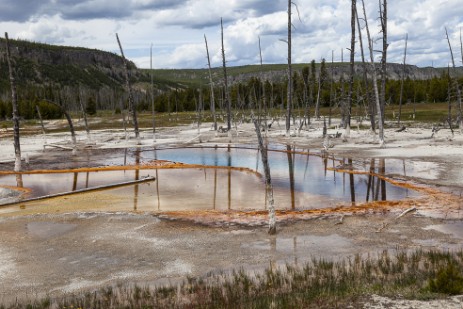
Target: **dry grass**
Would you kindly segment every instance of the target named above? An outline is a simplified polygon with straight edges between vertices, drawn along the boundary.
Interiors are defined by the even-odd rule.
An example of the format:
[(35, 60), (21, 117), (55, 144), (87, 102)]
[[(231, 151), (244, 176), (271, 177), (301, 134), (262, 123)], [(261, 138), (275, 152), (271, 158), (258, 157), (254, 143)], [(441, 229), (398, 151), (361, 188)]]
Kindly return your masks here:
[(421, 251), (408, 252), (398, 251), (391, 252), (386, 251), (374, 257), (357, 256), (339, 261), (318, 260), (314, 259), (302, 267), (297, 267), (288, 264), (284, 267), (269, 268), (261, 272), (249, 273), (242, 271), (211, 276), (206, 278), (188, 278), (181, 284), (174, 286), (143, 287), (129, 283), (106, 287), (96, 291), (66, 296), (61, 298), (40, 300), (30, 304), (15, 303), (1, 308), (167, 308), (315, 308), (358, 307), (366, 301), (369, 295), (376, 294), (394, 298), (399, 295), (404, 298), (425, 300), (434, 299), (463, 292), (463, 252)]

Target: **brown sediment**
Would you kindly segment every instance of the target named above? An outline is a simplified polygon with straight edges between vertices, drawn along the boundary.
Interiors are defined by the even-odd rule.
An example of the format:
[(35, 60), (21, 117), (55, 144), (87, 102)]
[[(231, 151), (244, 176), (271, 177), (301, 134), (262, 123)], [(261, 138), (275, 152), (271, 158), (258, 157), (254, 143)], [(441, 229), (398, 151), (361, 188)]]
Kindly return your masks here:
[[(158, 150), (175, 149), (228, 149), (228, 148), (232, 149), (236, 149), (253, 150), (257, 151), (258, 149), (257, 147), (235, 146), (189, 146), (185, 147), (168, 147), (160, 149)], [(269, 152), (287, 153), (303, 155), (307, 155), (314, 156), (322, 158), (326, 156), (326, 153), (319, 153), (299, 150), (297, 151), (293, 150), (277, 149), (268, 149)], [(334, 159), (340, 162), (342, 161), (338, 159)]]
[(22, 187), (12, 186), (4, 185), (0, 185), (0, 188), (3, 188), (8, 189), (14, 191), (18, 191), (24, 193), (30, 193), (31, 191), (31, 189)]
[[(443, 217), (454, 217), (456, 216), (448, 216), (449, 212), (457, 212), (456, 218), (461, 218), (462, 199), (452, 194), (443, 192), (429, 188), (419, 187), (427, 195), (419, 198), (396, 201), (377, 201), (353, 205), (349, 205), (345, 204), (330, 208), (305, 209), (297, 210), (276, 210), (277, 221), (280, 223), (324, 217), (351, 215), (374, 214), (405, 210), (413, 207), (422, 212), (437, 212)], [(226, 211), (206, 210), (204, 211), (178, 211), (162, 212), (158, 213), (159, 217), (172, 220), (176, 220), (192, 222), (209, 226), (237, 224), (246, 226), (263, 225), (267, 224), (268, 214), (267, 210), (251, 211)], [(439, 207), (445, 204), (445, 209)]]
[(137, 170), (160, 169), (192, 169), (196, 168), (219, 169), (230, 169), (230, 170), (246, 172), (261, 177), (262, 175), (258, 172), (249, 168), (221, 166), (215, 166), (195, 164), (187, 164), (162, 160), (156, 160), (138, 165), (113, 166), (91, 167), (68, 169), (62, 169), (56, 170), (50, 169), (34, 170), (17, 172), (11, 171), (0, 171), (0, 175), (17, 175), (40, 174), (49, 174), (72, 173), (92, 172), (111, 171)]
[(370, 175), (376, 177), (389, 183), (396, 186), (417, 191), (418, 192), (429, 194), (438, 194), (442, 192), (434, 188), (423, 186), (408, 182), (395, 180), (391, 178), (384, 175), (372, 172), (353, 170), (342, 169), (327, 167), (327, 170), (334, 171), (341, 173), (351, 174), (358, 175)]

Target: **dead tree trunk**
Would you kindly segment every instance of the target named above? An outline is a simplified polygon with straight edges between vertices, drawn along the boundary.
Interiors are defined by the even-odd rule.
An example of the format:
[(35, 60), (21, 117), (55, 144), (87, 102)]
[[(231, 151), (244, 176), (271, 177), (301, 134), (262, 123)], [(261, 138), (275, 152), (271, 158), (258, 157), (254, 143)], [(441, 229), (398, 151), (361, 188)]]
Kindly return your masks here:
[(405, 43), (404, 54), (401, 81), (400, 95), (399, 102), (399, 108), (398, 121), (398, 125), (400, 128), (401, 120), (401, 113), (402, 109), (403, 93), (404, 83), (405, 75), (406, 63), (407, 49), (408, 37), (408, 33), (406, 34)]
[(291, 0), (288, 0), (288, 37), (287, 41), (288, 49), (288, 59), (287, 76), (288, 80), (287, 93), (287, 104), (286, 127), (286, 134), (288, 138), (290, 135), (290, 126), (292, 98), (292, 42), (292, 35), (291, 8), (292, 4)]
[(315, 106), (315, 118), (318, 119), (320, 118), (320, 103), (321, 87), (322, 83), (321, 74), (321, 66), (319, 72), (318, 83), (317, 98)]
[(268, 115), (268, 111), (266, 95), (266, 90), (264, 78), (263, 73), (263, 61), (261, 45), (261, 40), (259, 35), (259, 46), (260, 66), (260, 76), (262, 87), (262, 97), (264, 112), (264, 126), (265, 134), (267, 137), (268, 131), (268, 125), (267, 121)]
[(9, 71), (9, 77), (11, 89), (12, 106), (13, 134), (14, 140), (15, 160), (14, 171), (17, 172), (21, 171), (21, 160), (20, 137), (20, 133), (19, 118), (17, 97), (15, 79), (14, 73), (13, 66), (10, 53), (8, 33), (5, 31), (6, 53)]
[(350, 58), (349, 82), (347, 102), (345, 112), (345, 117), (344, 126), (345, 124), (347, 138), (350, 137), (351, 118), (353, 90), (354, 82), (354, 72), (355, 50), (355, 44), (356, 24), (355, 26), (356, 20), (356, 0), (351, 0), (351, 35)]
[(201, 137), (200, 127), (201, 125), (201, 115), (203, 103), (202, 91), (202, 87), (197, 90), (199, 91), (197, 107), (197, 129), (199, 141), (200, 143), (202, 142)]
[(366, 13), (364, 2), (364, 0), (362, 0), (364, 18), (367, 35), (369, 46), (370, 59), (371, 69), (371, 74), (373, 78), (373, 85), (375, 97), (378, 116), (379, 139), (380, 145), (382, 148), (385, 144), (384, 137), (383, 119), (378, 88), (377, 81), (376, 69), (374, 61), (373, 48), (373, 43), (370, 35)]
[[(329, 125), (331, 125), (332, 113), (332, 106), (334, 98), (333, 91), (334, 93), (334, 50), (332, 50), (331, 64), (330, 77), (330, 96), (329, 101), (330, 99), (329, 106), (329, 114), (328, 112)], [(324, 131), (326, 128), (326, 118), (324, 118)]]
[(36, 107), (35, 105), (36, 109), (41, 125), (41, 127), (43, 135), (45, 135), (46, 134), (44, 125), (42, 116), (40, 110), (39, 106), (37, 104)]
[(224, 44), (223, 22), (222, 18), (221, 17), (221, 37), (222, 51), (223, 69), (224, 79), (225, 93), (225, 97), (227, 112), (227, 129), (229, 133), (229, 137), (230, 136), (231, 128), (231, 104), (229, 95), (228, 82), (226, 64), (226, 63)]
[(72, 140), (74, 147), (75, 147), (77, 143), (76, 138), (75, 130), (73, 124), (71, 116), (69, 114), (63, 106), (57, 103), (47, 99), (44, 100), (51, 104), (52, 104), (60, 108), (61, 111), (67, 119), (71, 134)]
[(265, 181), (266, 197), (267, 207), (269, 214), (269, 224), (268, 233), (272, 235), (276, 233), (276, 219), (274, 203), (273, 190), (269, 165), (268, 160), (267, 146), (264, 143), (261, 134), (260, 129), (260, 125), (257, 121), (253, 116), (251, 116), (254, 123), (255, 128), (258, 141), (259, 151), (260, 151), (263, 164)]
[(87, 116), (86, 111), (83, 104), (82, 91), (81, 93), (80, 85), (79, 87), (79, 100), (80, 106), (84, 121), (85, 129), (86, 129), (87, 137), (90, 138), (90, 132), (88, 124)]
[(129, 77), (129, 71), (128, 62), (124, 55), (123, 49), (117, 33), (116, 34), (117, 41), (121, 52), (121, 54), (124, 64), (124, 69), (126, 82), (126, 86), (128, 94), (128, 100), (129, 110), (131, 111), (132, 115), (132, 120), (134, 127), (135, 134), (136, 140), (140, 138), (138, 122), (137, 117), (136, 106), (133, 97), (132, 90)]
[[(461, 90), (458, 83), (458, 82), (456, 78), (452, 79), (456, 92), (458, 105), (459, 107), (459, 126), (460, 132), (463, 132), (463, 127), (462, 108)], [(447, 28), (445, 26), (446, 35), (448, 43), (451, 56), (452, 65), (454, 72), (456, 69), (455, 61), (454, 59), (453, 52), (448, 34)]]
[(382, 111), (381, 110), (382, 119), (378, 120), (382, 122), (384, 127), (385, 108), (386, 102), (386, 81), (387, 75), (386, 77), (387, 71), (387, 51), (388, 47), (387, 36), (388, 35), (387, 30), (387, 0), (383, 0), (383, 3), (379, 0), (380, 10), (381, 30), (383, 35), (382, 38), (382, 46), (381, 69), (381, 81), (380, 100)]
[(303, 92), (304, 112), (304, 116), (303, 121), (305, 126), (309, 126), (307, 125), (310, 124), (309, 96), (308, 90), (309, 86), (309, 80), (308, 73), (306, 77), (302, 76), (304, 88), (303, 87)]
[[(463, 132), (463, 123), (462, 110), (461, 93), (460, 91), (459, 104), (459, 124), (460, 132)], [(462, 62), (463, 64), (463, 43), (462, 39), (461, 28), (460, 29), (460, 46), (461, 52)], [(459, 90), (459, 87), (457, 83), (458, 88)]]
[(358, 30), (360, 47), (362, 60), (363, 73), (363, 77), (365, 90), (365, 95), (367, 99), (369, 110), (369, 112), (371, 128), (371, 130), (374, 134), (376, 130), (375, 119), (375, 104), (372, 102), (371, 97), (370, 87), (369, 86), (367, 72), (367, 67), (365, 59), (363, 44), (362, 33), (360, 26), (360, 23), (358, 15), (358, 11), (356, 11), (357, 21), (357, 26)]
[(152, 51), (152, 49), (153, 45), (151, 43), (150, 52), (150, 69), (151, 89), (151, 98), (152, 116), (153, 136), (153, 141), (156, 142), (156, 130), (155, 115), (154, 96), (154, 90), (153, 71)]
[(450, 75), (450, 66), (448, 65), (447, 75), (448, 83), (448, 112), (447, 121), (450, 129), (452, 133), (452, 136), (454, 136), (454, 131), (452, 125), (452, 87)]
[(212, 114), (214, 131), (217, 131), (217, 122), (215, 108), (214, 86), (213, 82), (211, 65), (210, 61), (210, 57), (208, 47), (207, 39), (205, 33), (204, 36), (207, 54), (208, 66), (209, 77), (210, 89), (210, 109)]

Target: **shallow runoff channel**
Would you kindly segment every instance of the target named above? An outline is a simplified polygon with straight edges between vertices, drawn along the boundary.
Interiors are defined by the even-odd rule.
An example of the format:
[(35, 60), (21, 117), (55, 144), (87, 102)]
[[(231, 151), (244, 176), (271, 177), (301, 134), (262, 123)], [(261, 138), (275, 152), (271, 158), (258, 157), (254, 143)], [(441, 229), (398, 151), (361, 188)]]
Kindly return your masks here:
[[(139, 165), (143, 167), (139, 170), (132, 170), (31, 174), (22, 175), (22, 192), (26, 189), (21, 198), (29, 198), (64, 192), (68, 192), (123, 182), (139, 180), (149, 176), (156, 177), (156, 181), (91, 193), (83, 193), (67, 198), (60, 204), (63, 210), (146, 211), (265, 210), (265, 190), (260, 152), (253, 146), (212, 145), (195, 147), (154, 149), (142, 148), (127, 149), (116, 156), (112, 155), (100, 163), (104, 165)], [(278, 209), (296, 210), (315, 209), (357, 204), (374, 201), (390, 201), (418, 197), (419, 192), (392, 184), (377, 175), (406, 175), (408, 171), (406, 161), (382, 159), (357, 160), (349, 158), (339, 158), (288, 145), (273, 145), (268, 153), (275, 198), (275, 204)], [(30, 207), (23, 204), (0, 207), (0, 213), (14, 213), (34, 210), (38, 212), (58, 211), (47, 209), (51, 204), (45, 201), (35, 202)], [(155, 160), (162, 160), (188, 164), (201, 165), (191, 168), (157, 169), (148, 164)], [(2, 190), (15, 189), (19, 186), (16, 175), (1, 175), (0, 180)], [(12, 190), (8, 195), (4, 193), (1, 202), (5, 203), (15, 198)], [(346, 173), (345, 170), (361, 172), (360, 174)]]

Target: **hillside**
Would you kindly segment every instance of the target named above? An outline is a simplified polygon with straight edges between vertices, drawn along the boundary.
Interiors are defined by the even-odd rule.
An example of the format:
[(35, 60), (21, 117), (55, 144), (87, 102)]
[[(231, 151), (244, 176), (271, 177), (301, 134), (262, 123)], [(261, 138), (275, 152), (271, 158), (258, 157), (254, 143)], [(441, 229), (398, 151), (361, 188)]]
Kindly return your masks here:
[[(25, 41), (10, 40), (11, 51), (16, 69), (18, 86), (49, 85), (73, 86), (79, 84), (95, 90), (102, 87), (122, 88), (124, 84), (124, 79), (122, 58), (116, 54), (99, 50), (80, 47), (59, 46)], [(207, 69), (157, 69), (153, 71), (156, 88), (161, 90), (203, 85), (209, 83)], [(277, 82), (284, 81), (286, 74), (286, 64), (267, 64), (263, 66), (253, 65), (228, 68), (231, 83), (242, 82), (262, 74), (265, 79)], [(426, 79), (441, 75), (444, 68), (421, 68), (411, 65), (407, 65), (406, 73), (409, 78)], [(0, 38), (0, 90), (8, 90), (8, 72), (5, 54), (5, 40)], [(137, 69), (134, 63), (129, 61), (131, 78), (134, 83), (150, 83), (150, 71), (146, 69)], [(347, 79), (348, 69), (348, 63), (334, 63), (333, 73), (336, 81), (342, 76)], [(401, 64), (388, 64), (388, 74), (390, 79), (399, 79), (402, 68)], [(223, 75), (222, 67), (213, 68), (213, 77), (215, 81), (220, 81)], [(294, 64), (294, 70), (300, 72), (308, 63)], [(357, 63), (355, 69), (356, 73), (359, 77), (363, 69), (361, 65)], [(463, 69), (458, 67), (458, 75), (463, 75)], [(331, 73), (331, 64), (327, 62), (327, 69)], [(317, 69), (321, 66), (317, 63)]]
[[(264, 79), (279, 82), (285, 81), (287, 64), (266, 64), (261, 67), (260, 65), (252, 65), (227, 68), (227, 72), (230, 77), (230, 83), (244, 82), (253, 77), (257, 77), (262, 75)], [(191, 85), (204, 85), (209, 83), (209, 75), (207, 69), (155, 69), (154, 76), (161, 79), (179, 83), (186, 86)], [(411, 79), (424, 80), (439, 76), (448, 69), (446, 68), (431, 68), (433, 67), (420, 68), (414, 65), (406, 65), (405, 75)], [(342, 77), (347, 80), (349, 72), (349, 64), (345, 62), (343, 63), (334, 63), (333, 68), (333, 78), (338, 81)], [(388, 63), (388, 78), (394, 80), (400, 79), (403, 65), (394, 63)], [(220, 66), (212, 69), (214, 82), (221, 81), (223, 74), (223, 70)], [(355, 63), (355, 73), (357, 78), (361, 78), (363, 67), (361, 63)], [(293, 71), (300, 73), (303, 67), (310, 66), (308, 63), (293, 64)], [(451, 73), (452, 75), (463, 76), (463, 68), (457, 68), (456, 74)], [(326, 63), (328, 74), (331, 74), (331, 63)], [(320, 64), (318, 63), (315, 69), (320, 70)]]
[[(76, 47), (57, 46), (45, 44), (24, 41), (10, 40), (10, 50), (14, 63), (17, 81), (19, 87), (26, 87), (39, 85), (43, 86), (48, 85), (75, 86), (80, 84), (91, 89), (97, 89), (104, 86), (111, 87), (120, 87), (124, 80), (122, 58), (112, 53), (102, 51)], [(8, 79), (8, 69), (5, 54), (5, 40), (0, 39), (0, 48), (2, 52), (0, 60), (0, 89), (3, 90), (9, 86)], [(139, 73), (137, 70), (132, 70), (136, 78)], [(131, 68), (136, 69), (135, 65), (130, 63)]]
[[(128, 109), (128, 95), (125, 89), (125, 77), (122, 58), (116, 54), (98, 50), (79, 47), (58, 46), (24, 41), (11, 40), (11, 50), (17, 81), (20, 115), (28, 120), (36, 117), (36, 106), (40, 101), (49, 100), (57, 102), (69, 110), (78, 112), (81, 108), (80, 102), (96, 106), (96, 110), (122, 111)], [(155, 109), (160, 112), (173, 111), (195, 111), (198, 98), (198, 88), (204, 89), (209, 83), (208, 69), (157, 69), (152, 71), (137, 68), (134, 63), (129, 62), (129, 73), (134, 90), (132, 94), (139, 110), (151, 110), (152, 102), (149, 90), (152, 76), (154, 81), (154, 101)], [(247, 106), (252, 100), (257, 80), (250, 79), (260, 77), (271, 82), (271, 93), (267, 90), (268, 101), (285, 104), (286, 64), (267, 64), (262, 66), (258, 65), (251, 65), (227, 68), (232, 101), (239, 106)], [(427, 83), (432, 77), (442, 77), (448, 68), (419, 68), (413, 65), (407, 65), (405, 71), (411, 82), (405, 85), (404, 100), (442, 102), (446, 101), (448, 96), (448, 80), (440, 78)], [(11, 116), (10, 89), (8, 74), (8, 67), (5, 55), (5, 41), (0, 38), (0, 119), (7, 119)], [(399, 86), (397, 82), (400, 78), (403, 67), (399, 64), (389, 63), (388, 68), (388, 101), (394, 103), (398, 102)], [(349, 63), (326, 63), (326, 79), (332, 74), (336, 82), (348, 78)], [(220, 86), (223, 82), (223, 69), (217, 66), (213, 71), (213, 80), (217, 91), (216, 96), (220, 95)], [(321, 102), (326, 105), (331, 102), (330, 89), (325, 85), (321, 89)], [(309, 63), (293, 64), (295, 74), (300, 74), (303, 68), (310, 67)], [(358, 80), (362, 78), (363, 64), (355, 63), (355, 73)], [(209, 102), (209, 93), (205, 92), (203, 98), (207, 109)], [(295, 94), (303, 98), (302, 89), (296, 85)], [(315, 77), (319, 74), (322, 64), (315, 64)], [(463, 76), (463, 69), (459, 67), (455, 74), (459, 76)], [(338, 83), (338, 89), (342, 92), (342, 83)]]

